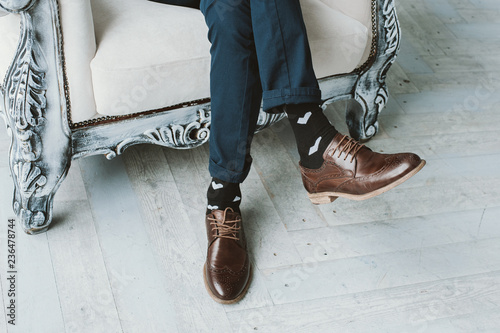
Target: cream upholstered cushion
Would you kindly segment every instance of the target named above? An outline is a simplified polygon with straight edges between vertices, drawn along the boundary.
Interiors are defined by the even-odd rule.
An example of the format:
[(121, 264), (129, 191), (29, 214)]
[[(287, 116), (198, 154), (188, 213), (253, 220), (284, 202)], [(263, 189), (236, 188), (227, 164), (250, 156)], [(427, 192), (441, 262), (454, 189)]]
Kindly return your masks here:
[(94, 98), (94, 89), (92, 85), (92, 77), (90, 69), (90, 62), (95, 55), (96, 50), (96, 46), (93, 21), (90, 0), (60, 0), (61, 20), (61, 24), (63, 28), (65, 59), (70, 91), (72, 114), (73, 121), (76, 122), (92, 118), (96, 113), (96, 106)]
[[(361, 63), (363, 63), (368, 59), (371, 49), (371, 43), (373, 35), (372, 32), (372, 2), (375, 0), (320, 0), (331, 8), (340, 12), (352, 18), (358, 22), (364, 25), (367, 29), (368, 37), (367, 41), (369, 45), (366, 45), (365, 51), (363, 55)], [(354, 40), (357, 43), (362, 44), (364, 39), (363, 38)]]
[(207, 29), (202, 13), (196, 9), (161, 4), (143, 0), (92, 0), (92, 8), (94, 17), (97, 46), (97, 53), (91, 64), (97, 109), (101, 115), (119, 115), (155, 109), (193, 100), (209, 97), (209, 75), (210, 57), (209, 52), (210, 44), (207, 38)]
[[(320, 0), (301, 0), (302, 9), (310, 43), (313, 60), (314, 69), (318, 78), (326, 77), (337, 74), (348, 73), (352, 71), (366, 60), (369, 53), (371, 38), (371, 31), (360, 22), (328, 6)], [(368, 53), (364, 52), (368, 49)]]
[(371, 16), (372, 18), (371, 5), (373, 0), (320, 0), (331, 8), (337, 10), (346, 15), (358, 21), (364, 25), (368, 28), (371, 28), (372, 24)]
[[(193, 9), (166, 5), (140, 0), (92, 0), (92, 4), (97, 42), (97, 53), (91, 64), (97, 109), (100, 114), (111, 115), (120, 115), (139, 111), (155, 109), (188, 101), (209, 97), (209, 74), (210, 58), (206, 24), (200, 11)], [(361, 63), (366, 50), (369, 46), (369, 30), (364, 24), (336, 10), (319, 0), (302, 0), (301, 2), (311, 45), (315, 70), (318, 77), (350, 72)]]

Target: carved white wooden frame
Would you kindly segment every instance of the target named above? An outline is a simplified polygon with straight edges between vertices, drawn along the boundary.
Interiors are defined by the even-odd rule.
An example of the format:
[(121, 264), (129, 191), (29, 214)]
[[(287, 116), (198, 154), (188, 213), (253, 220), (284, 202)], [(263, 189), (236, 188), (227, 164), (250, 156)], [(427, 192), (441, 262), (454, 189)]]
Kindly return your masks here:
[[(13, 206), (26, 233), (33, 234), (46, 231), (52, 219), (52, 204), (54, 195), (67, 173), (72, 159), (104, 153), (109, 159), (119, 155), (129, 146), (141, 143), (148, 143), (180, 149), (192, 148), (207, 142), (209, 137), (210, 117), (210, 100), (193, 101), (159, 110), (145, 112), (119, 117), (104, 117), (75, 124), (71, 122), (71, 109), (69, 92), (65, 69), (63, 40), (57, 0), (0, 0), (0, 9), (21, 15), (21, 34), (16, 54), (0, 89), (0, 109), (11, 138), (9, 161), (15, 188)], [(363, 141), (371, 138), (378, 130), (377, 117), (387, 102), (388, 94), (385, 80), (388, 69), (394, 61), (400, 45), (400, 30), (393, 0), (372, 0), (373, 41), (369, 59), (364, 65), (351, 73), (319, 79), (324, 106), (337, 100), (348, 99), (346, 118), (352, 137)], [(258, 123), (258, 131), (283, 118), (283, 114), (272, 114), (261, 112)]]

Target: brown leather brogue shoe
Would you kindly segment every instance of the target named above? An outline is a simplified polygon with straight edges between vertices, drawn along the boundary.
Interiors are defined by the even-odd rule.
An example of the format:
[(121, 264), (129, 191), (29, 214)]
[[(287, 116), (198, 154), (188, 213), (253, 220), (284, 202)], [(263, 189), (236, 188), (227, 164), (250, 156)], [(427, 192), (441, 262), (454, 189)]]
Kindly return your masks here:
[(206, 288), (211, 297), (218, 303), (227, 304), (235, 303), (243, 298), (250, 284), (251, 274), (251, 267), (247, 253), (245, 236), (243, 230), (241, 216), (230, 208), (226, 208), (226, 210), (212, 210), (206, 217), (206, 221), (208, 244), (207, 258), (204, 267), (204, 279)]
[(346, 136), (337, 134), (323, 154), (324, 164), (318, 169), (308, 169), (301, 166), (301, 170), (303, 183), (313, 204), (320, 204), (329, 203), (340, 197), (356, 200), (364, 200), (381, 194), (399, 185), (414, 175), (424, 167), (425, 161), (420, 159), (416, 154), (409, 153), (389, 154), (382, 154), (374, 152), (369, 148)]

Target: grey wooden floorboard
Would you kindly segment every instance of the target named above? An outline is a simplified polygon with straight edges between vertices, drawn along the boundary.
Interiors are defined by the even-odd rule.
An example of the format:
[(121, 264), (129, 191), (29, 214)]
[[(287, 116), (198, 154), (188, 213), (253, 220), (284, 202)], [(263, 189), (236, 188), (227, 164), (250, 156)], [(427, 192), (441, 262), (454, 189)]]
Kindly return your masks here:
[(229, 323), (221, 306), (213, 302), (206, 294), (202, 279), (202, 267), (200, 263), (204, 262), (204, 257), (183, 206), (181, 198), (166, 160), (159, 147), (145, 147), (140, 146), (131, 148), (124, 157), (125, 166), (133, 187), (137, 194), (141, 211), (151, 243), (158, 257), (162, 271), (172, 284), (168, 286), (168, 290), (174, 299), (175, 313), (178, 329), (182, 332), (207, 332), (217, 329), (224, 331), (229, 330)]
[(500, 212), (500, 207), (494, 208), (421, 216), (412, 218), (384, 220), (376, 222), (358, 223), (325, 228), (290, 232), (290, 236), (294, 241), (303, 258), (309, 258), (318, 261), (326, 261), (344, 258), (377, 254), (461, 242), (473, 241), (480, 239), (496, 238), (500, 237), (500, 224), (496, 223)]
[(390, 93), (394, 96), (394, 94), (407, 93), (418, 93), (419, 91), (415, 85), (409, 78), (410, 73), (406, 73), (399, 63), (397, 62), (392, 65), (389, 73), (392, 74), (387, 77), (387, 84), (390, 89)]
[[(314, 300), (273, 306), (254, 310), (253, 316), (247, 316), (242, 312), (235, 312), (228, 314), (235, 331), (249, 332), (253, 330), (261, 332), (377, 332), (427, 332), (428, 323), (442, 318), (455, 319), (473, 314), (480, 315), (484, 312), (494, 313), (499, 310), (500, 290), (496, 287), (500, 280), (500, 271), (495, 271), (483, 274), (460, 276), (404, 286), (378, 289), (360, 293), (347, 293), (333, 297), (324, 297)], [(474, 329), (483, 326), (490, 326), (499, 320), (483, 317), (480, 321), (468, 323), (469, 327), (474, 328), (470, 332), (481, 332)], [(440, 332), (466, 332), (458, 330), (443, 330)], [(445, 323), (441, 328), (451, 327)]]
[[(330, 297), (342, 294), (363, 292), (375, 289), (406, 285), (427, 282), (439, 279), (447, 279), (455, 276), (474, 275), (491, 271), (500, 270), (500, 260), (498, 256), (500, 245), (500, 237), (481, 240), (418, 248), (407, 250), (321, 262), (312, 261), (307, 264), (269, 270), (264, 271), (266, 283), (276, 304), (297, 302), (324, 297)], [(356, 275), (356, 279), (351, 278)]]
[[(475, 87), (456, 87), (452, 90), (439, 90), (435, 89), (431, 91), (423, 91), (417, 95), (413, 94), (401, 94), (395, 98), (401, 104), (411, 105), (411, 109), (413, 114), (420, 112), (427, 113), (431, 110), (436, 113), (449, 112), (450, 108), (458, 104), (457, 95), (464, 96), (463, 105), (473, 112), (489, 110), (494, 111), (491, 107), (500, 102), (500, 98), (495, 94), (496, 86), (481, 86)], [(471, 98), (466, 99), (467, 95)]]
[[(463, 18), (467, 22), (481, 22), (500, 23), (500, 10), (474, 9), (458, 9), (458, 11)], [(473, 39), (477, 36), (473, 36), (472, 39)]]
[(310, 202), (302, 188), (302, 182), (300, 177), (300, 173), (296, 167), (297, 161), (293, 161), (287, 153), (286, 149), (280, 142), (277, 136), (271, 130), (266, 130), (255, 137), (253, 145), (255, 169), (261, 177), (270, 197), (276, 208), (287, 230), (297, 230), (325, 226), (326, 222), (316, 208), (310, 204)]
[(424, 158), (429, 162), (429, 166), (433, 163), (432, 160), (454, 158), (462, 156), (477, 156), (498, 155), (500, 152), (499, 137), (500, 139), (500, 131), (485, 131), (481, 132), (442, 134), (437, 137), (422, 136), (389, 138), (382, 138), (370, 141), (367, 145), (372, 149), (379, 152), (410, 151), (426, 157)]
[(166, 291), (165, 284), (174, 284), (175, 282), (166, 280), (158, 266), (156, 256), (144, 226), (135, 194), (129, 181), (121, 158), (117, 158), (112, 161), (107, 161), (102, 155), (80, 160), (82, 167), (82, 173), (92, 209), (94, 221), (116, 304), (119, 314), (123, 332), (177, 332), (174, 306), (172, 297)]
[(499, 180), (491, 182), (475, 182), (463, 184), (447, 184), (444, 189), (442, 184), (432, 184), (418, 188), (396, 188), (389, 192), (367, 201), (355, 202), (339, 199), (332, 204), (319, 207), (330, 225), (334, 225), (367, 222), (419, 216), (465, 210), (480, 209), (485, 207), (498, 205), (500, 192), (499, 187)]
[(51, 232), (47, 234), (58, 292), (66, 331), (71, 332), (118, 332), (122, 331), (108, 275), (106, 271), (99, 243), (94, 226), (88, 201), (77, 201), (69, 202), (59, 201), (58, 203), (57, 219), (65, 222), (57, 223), (51, 227)]
[(172, 174), (182, 199), (182, 204), (185, 208), (192, 229), (196, 236), (200, 249), (204, 249), (206, 246), (205, 216), (205, 208), (207, 204), (206, 193), (211, 178), (207, 171), (208, 165), (208, 158), (204, 147), (200, 147), (192, 150), (178, 150), (180, 151), (165, 149), (162, 151), (171, 169)]
[[(477, 94), (481, 97), (485, 95), (489, 98), (488, 93), (493, 96), (500, 86), (500, 79), (498, 76), (498, 71), (485, 72), (476, 70), (468, 73), (465, 77), (462, 73), (443, 73), (439, 75), (431, 74), (408, 74), (408, 78), (420, 91), (440, 91), (449, 94), (456, 88), (460, 89), (469, 88), (468, 96), (472, 91), (473, 95)], [(458, 98), (452, 103), (452, 107), (458, 99)], [(448, 109), (449, 105), (445, 108)]]
[[(31, 236), (25, 234), (20, 226), (16, 224), (16, 260), (17, 268), (16, 299), (16, 326), (8, 325), (6, 329), (0, 331), (9, 332), (61, 332), (65, 329), (60, 306), (60, 301), (53, 271), (51, 254), (46, 234)], [(0, 252), (2, 264), (0, 274), (4, 303), (3, 310), (7, 305), (7, 276), (7, 218), (15, 217), (11, 207), (13, 186), (8, 167), (1, 167), (0, 172), (0, 183), (3, 189), (0, 194)], [(0, 327), (5, 326), (6, 318), (2, 315), (0, 321)]]
[(488, 39), (493, 42), (497, 41), (499, 37), (497, 33), (500, 27), (499, 23), (493, 22), (475, 22), (473, 23), (469, 22), (465, 23), (447, 24), (448, 29), (450, 29), (456, 36), (460, 36), (462, 38), (473, 38), (479, 35), (484, 39)]
[[(460, 39), (439, 39), (439, 45), (440, 47), (446, 55), (451, 56), (458, 54), (462, 55), (466, 54), (470, 54), (473, 49), (474, 53), (485, 54), (494, 54), (499, 51), (500, 45), (497, 43), (490, 41), (492, 40), (487, 40), (467, 38)], [(482, 68), (475, 68), (476, 71), (482, 70)], [(442, 73), (439, 75), (445, 75), (450, 73)], [(488, 75), (488, 73), (483, 73), (483, 75)], [(467, 77), (464, 77), (464, 80), (467, 80)]]
[[(163, 150), (168, 162), (184, 205), (193, 230), (196, 234), (200, 247), (205, 256), (207, 245), (205, 223), (206, 192), (211, 178), (207, 172), (208, 162), (207, 146), (188, 151)], [(259, 268), (261, 265), (270, 267), (270, 262), (266, 258), (276, 262), (276, 257), (271, 254), (277, 251), (266, 247), (267, 242), (263, 244), (261, 240), (265, 237), (260, 231), (259, 225), (268, 221), (269, 217), (263, 220), (257, 221), (247, 214), (255, 208), (250, 198), (251, 192), (246, 189), (256, 176), (253, 171), (249, 176), (249, 182), (243, 185), (243, 197), (242, 208), (245, 224), (245, 229), (250, 255), (253, 265), (252, 283), (245, 298), (238, 304), (224, 307), (226, 311), (238, 309), (261, 307), (273, 304), (261, 276)], [(293, 262), (301, 262), (298, 254), (290, 256), (284, 251), (279, 251), (285, 253), (284, 257), (298, 257)], [(291, 244), (286, 236), (282, 233), (283, 240)], [(198, 263), (200, 267), (204, 264), (204, 259)], [(280, 232), (280, 228), (274, 228), (276, 232)], [(269, 213), (270, 209), (263, 209)]]
[(420, 136), (424, 134), (438, 141), (440, 140), (440, 135), (445, 135), (455, 133), (459, 133), (466, 135), (470, 132), (475, 132), (494, 131), (498, 129), (496, 126), (500, 120), (500, 114), (494, 111), (477, 113), (475, 112), (469, 112), (463, 109), (460, 104), (455, 110), (450, 107), (446, 113), (435, 113), (413, 114), (411, 105), (404, 103), (405, 116), (386, 116), (382, 114), (380, 118), (383, 127), (391, 129), (390, 136), (394, 138), (414, 136)]
[(446, 325), (450, 327), (449, 332), (461, 332), (465, 333), (474, 332), (497, 333), (500, 326), (500, 317), (498, 314), (499, 309), (493, 309), (489, 310), (486, 310), (467, 315), (458, 315), (448, 318), (433, 320), (421, 325), (422, 328), (429, 332), (434, 332), (439, 333), (443, 332), (443, 326)]

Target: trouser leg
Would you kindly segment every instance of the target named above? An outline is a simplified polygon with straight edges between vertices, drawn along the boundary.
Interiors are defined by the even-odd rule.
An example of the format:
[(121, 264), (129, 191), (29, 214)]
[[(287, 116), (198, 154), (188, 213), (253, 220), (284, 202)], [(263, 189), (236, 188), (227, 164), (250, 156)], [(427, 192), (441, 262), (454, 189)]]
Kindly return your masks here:
[(211, 82), (212, 116), (210, 147), (210, 172), (213, 177), (230, 182), (241, 182), (246, 178), (251, 164), (250, 147), (258, 115), (261, 100), (266, 111), (285, 104), (321, 103), (321, 94), (313, 68), (308, 40), (299, 1), (295, 0), (202, 0), (201, 5), (209, 30), (209, 38), (212, 44)]
[(202, 0), (201, 7), (207, 24), (209, 28), (209, 39), (212, 44), (211, 49), (211, 71), (210, 76), (212, 117), (211, 126), (209, 171), (213, 177), (229, 182), (240, 183), (247, 177), (251, 165), (250, 146), (256, 126), (262, 98), (262, 91), (259, 74), (252, 27), (250, 5), (248, 0), (238, 1), (236, 5), (234, 0)]
[(337, 132), (325, 116), (319, 106), (321, 102), (321, 94), (313, 67), (311, 53), (299, 0), (250, 0), (254, 25), (255, 41), (263, 90), (263, 107), (265, 111), (286, 104), (286, 111), (296, 138), (298, 150), (301, 158), (301, 164), (310, 168), (319, 168), (324, 163), (322, 154)]
[(286, 104), (321, 103), (321, 94), (313, 68), (310, 49), (299, 0), (250, 0), (254, 35), (263, 91), (263, 109), (268, 110)]

